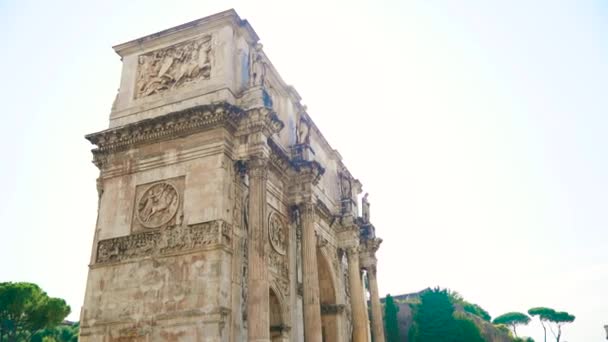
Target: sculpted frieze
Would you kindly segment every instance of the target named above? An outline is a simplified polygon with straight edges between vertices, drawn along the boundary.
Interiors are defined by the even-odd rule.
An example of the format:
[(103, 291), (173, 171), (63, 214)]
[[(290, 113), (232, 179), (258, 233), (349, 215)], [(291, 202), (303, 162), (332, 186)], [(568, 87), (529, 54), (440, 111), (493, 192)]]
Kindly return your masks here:
[(286, 278), (274, 275), (273, 277), (276, 288), (280, 291), (283, 296), (285, 296), (289, 295), (289, 282), (288, 278)]
[(205, 37), (194, 40), (184, 42), (144, 54), (139, 56), (138, 61), (137, 78), (135, 94), (135, 98), (140, 98), (155, 94), (159, 94), (201, 80), (209, 80), (211, 75), (212, 59), (211, 36), (205, 36)]
[(160, 239), (160, 232), (143, 232), (145, 233), (136, 234), (118, 238), (103, 240), (98, 243), (97, 263), (121, 261), (135, 257), (145, 255), (152, 254), (155, 249), (157, 244)]
[(232, 231), (232, 226), (221, 220), (207, 222), (188, 226), (171, 227), (167, 229), (138, 233), (126, 236), (99, 241), (98, 245), (96, 263), (98, 264), (125, 261), (131, 259), (150, 256), (158, 256), (171, 253), (197, 249), (214, 245), (220, 245), (230, 246)]
[(269, 238), (271, 245), (276, 252), (281, 255), (285, 255), (287, 247), (287, 239), (288, 235), (287, 228), (283, 221), (278, 214), (272, 213), (269, 218)]
[(268, 263), (270, 272), (273, 276), (278, 287), (283, 294), (287, 295), (289, 292), (289, 270), (287, 254), (287, 246), (288, 232), (287, 227), (280, 215), (273, 211), (269, 218), (269, 238), (272, 249), (268, 255)]

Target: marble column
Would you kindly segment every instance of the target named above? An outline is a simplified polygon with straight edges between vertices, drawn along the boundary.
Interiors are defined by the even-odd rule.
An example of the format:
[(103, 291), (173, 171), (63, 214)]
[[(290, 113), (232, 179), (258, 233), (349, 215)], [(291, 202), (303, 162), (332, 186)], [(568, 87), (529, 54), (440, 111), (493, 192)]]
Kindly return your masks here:
[(302, 262), (303, 284), (303, 301), (304, 323), (304, 336), (305, 342), (322, 342), (322, 333), (320, 301), (317, 258), (316, 249), (316, 239), (314, 225), (314, 205), (308, 201), (300, 205), (301, 209), (302, 229)]
[(362, 288), (359, 260), (359, 253), (357, 247), (351, 247), (346, 250), (347, 254), (349, 278), (350, 295), (352, 315), (353, 331), (353, 342), (367, 342), (367, 337), (365, 304), (363, 301), (363, 286)]
[(269, 278), (265, 246), (268, 234), (268, 228), (266, 222), (267, 163), (264, 158), (253, 158), (248, 162), (249, 176), (249, 223), (248, 256), (248, 277), (247, 281), (248, 291), (247, 313), (248, 325), (248, 342), (270, 342), (269, 295)]
[(372, 265), (368, 270), (368, 277), (370, 289), (371, 296), (372, 326), (372, 331), (374, 342), (385, 342), (384, 333), (383, 322), (381, 306), (379, 297), (377, 280), (376, 275), (377, 272), (376, 265)]

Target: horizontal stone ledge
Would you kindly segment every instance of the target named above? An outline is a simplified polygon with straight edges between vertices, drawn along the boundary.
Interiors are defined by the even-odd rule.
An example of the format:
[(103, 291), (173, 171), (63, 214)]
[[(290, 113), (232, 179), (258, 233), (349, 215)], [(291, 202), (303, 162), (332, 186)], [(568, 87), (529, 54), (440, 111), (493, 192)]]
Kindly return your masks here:
[(236, 130), (237, 123), (245, 116), (245, 112), (240, 108), (230, 104), (224, 102), (216, 104), (202, 105), (133, 123), (84, 136), (93, 144), (98, 146), (93, 150), (93, 154), (118, 151), (142, 143), (154, 142), (190, 134), (225, 123), (231, 123)]

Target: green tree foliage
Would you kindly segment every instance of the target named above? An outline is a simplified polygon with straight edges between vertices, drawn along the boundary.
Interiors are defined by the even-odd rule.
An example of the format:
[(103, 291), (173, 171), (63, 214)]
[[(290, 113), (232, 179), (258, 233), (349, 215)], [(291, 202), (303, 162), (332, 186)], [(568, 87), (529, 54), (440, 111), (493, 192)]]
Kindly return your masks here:
[(544, 307), (535, 307), (537, 308), (532, 308), (527, 312), (532, 316), (538, 316), (545, 333), (545, 342), (546, 342), (546, 331), (547, 325), (556, 339), (556, 342), (560, 341), (562, 333), (562, 327), (564, 324), (571, 323), (575, 320), (575, 316), (566, 312), (558, 312), (553, 309)]
[(478, 305), (476, 304), (470, 303), (465, 301), (463, 304), (463, 309), (464, 311), (477, 316), (488, 322), (492, 321), (491, 320), (491, 317), (489, 313)]
[(384, 317), (385, 322), (386, 342), (399, 342), (400, 340), (398, 322), (397, 314), (400, 308), (395, 304), (394, 300), (390, 294), (388, 294), (385, 300), (385, 304), (384, 308), (385, 312)]
[(556, 338), (556, 342), (560, 342), (562, 331), (561, 329), (564, 324), (571, 323), (575, 320), (575, 316), (566, 312), (556, 312), (550, 320), (553, 323), (557, 326), (557, 333), (552, 329), (551, 328), (552, 332)]
[(482, 319), (489, 322), (491, 321), (491, 317), (489, 313), (477, 304), (471, 303), (465, 300), (458, 292), (454, 291), (449, 291), (450, 300), (456, 305), (460, 305), (464, 311), (471, 314), (481, 318)]
[(493, 324), (504, 324), (510, 326), (513, 330), (515, 337), (517, 337), (516, 326), (521, 324), (526, 325), (530, 322), (530, 317), (525, 314), (518, 312), (510, 312), (499, 316), (494, 319)]
[(565, 324), (572, 323), (576, 318), (575, 316), (564, 311), (556, 311), (550, 308), (540, 307), (528, 310), (528, 313), (533, 316), (537, 316), (545, 331), (545, 342), (547, 341), (547, 330), (546, 326), (548, 326), (555, 339), (556, 342), (559, 342), (562, 336), (562, 326)]
[(31, 342), (77, 342), (79, 333), (79, 324), (77, 323), (72, 325), (60, 325), (56, 327), (44, 329), (39, 331), (31, 337)]
[(0, 342), (7, 341), (11, 342), (19, 340), (28, 340), (39, 330), (46, 328), (51, 328), (59, 324), (70, 312), (70, 308), (63, 299), (50, 297), (39, 287), (35, 284), (22, 282), (18, 283), (6, 282), (0, 282)]
[(536, 342), (530, 337), (527, 337), (523, 338), (515, 338), (514, 337), (513, 342)]
[(454, 304), (447, 290), (443, 290), (436, 288), (422, 293), (420, 297), (420, 303), (412, 305), (413, 311), (413, 323), (409, 333), (410, 341), (415, 342), (483, 342), (479, 329), (473, 322), (460, 315), (454, 316)]
[(539, 320), (544, 331), (544, 342), (546, 342), (547, 330), (547, 326), (549, 319), (549, 317), (556, 311), (554, 310), (549, 308), (543, 307), (536, 307), (528, 310), (528, 314), (533, 317), (538, 316)]

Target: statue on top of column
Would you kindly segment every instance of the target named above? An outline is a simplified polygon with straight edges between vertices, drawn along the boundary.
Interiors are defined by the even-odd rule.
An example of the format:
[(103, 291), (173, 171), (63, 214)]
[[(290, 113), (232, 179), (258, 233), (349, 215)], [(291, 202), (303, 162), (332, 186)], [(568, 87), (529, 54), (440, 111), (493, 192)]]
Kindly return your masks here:
[(368, 193), (365, 193), (365, 194), (362, 199), (362, 215), (364, 222), (370, 222), (370, 204), (368, 200)]
[(304, 115), (305, 109), (306, 111), (306, 106), (304, 106), (300, 115), (299, 121), (296, 128), (296, 143), (299, 144), (309, 144), (310, 142), (310, 123), (306, 118)]
[(266, 68), (266, 64), (263, 59), (262, 50), (262, 44), (256, 44), (252, 52), (251, 57), (251, 64), (250, 68), (251, 72), (250, 83), (251, 81), (251, 86), (259, 86), (264, 87), (265, 83)]
[(340, 180), (340, 187), (342, 199), (351, 199), (352, 197), (352, 183), (350, 177), (346, 174), (341, 172), (339, 176)]

